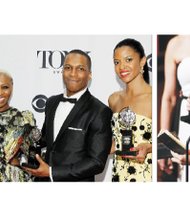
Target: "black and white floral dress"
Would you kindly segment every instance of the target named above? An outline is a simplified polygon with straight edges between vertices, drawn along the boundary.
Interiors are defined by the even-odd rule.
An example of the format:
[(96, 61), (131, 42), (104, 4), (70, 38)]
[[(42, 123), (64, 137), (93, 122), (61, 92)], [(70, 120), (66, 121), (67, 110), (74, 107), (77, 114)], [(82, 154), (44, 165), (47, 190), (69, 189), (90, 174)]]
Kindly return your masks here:
[[(144, 162), (145, 163), (140, 163), (135, 160), (123, 158), (122, 157), (115, 154), (114, 155), (113, 162), (112, 177), (112, 181), (115, 182), (124, 182), (122, 181), (131, 182), (147, 182), (152, 180), (152, 153), (148, 153)], [(152, 121), (151, 119), (141, 115), (135, 114), (136, 116), (136, 120), (132, 127), (133, 135), (133, 141), (134, 147), (138, 145), (140, 143), (152, 143)], [(115, 145), (116, 149), (121, 149), (121, 130), (125, 129), (119, 121), (119, 112), (118, 114), (117, 112), (113, 114), (112, 121), (112, 125), (113, 137), (115, 141)]]
[(31, 176), (27, 172), (23, 171), (20, 167), (11, 165), (9, 162), (14, 157), (19, 157), (18, 151), (14, 150), (19, 147), (27, 156), (29, 149), (29, 147), (32, 143), (32, 139), (29, 134), (32, 128), (36, 127), (36, 123), (32, 113), (29, 111), (25, 111), (21, 112), (16, 109), (11, 107), (7, 110), (3, 112), (0, 112), (0, 182), (25, 182), (32, 181)]

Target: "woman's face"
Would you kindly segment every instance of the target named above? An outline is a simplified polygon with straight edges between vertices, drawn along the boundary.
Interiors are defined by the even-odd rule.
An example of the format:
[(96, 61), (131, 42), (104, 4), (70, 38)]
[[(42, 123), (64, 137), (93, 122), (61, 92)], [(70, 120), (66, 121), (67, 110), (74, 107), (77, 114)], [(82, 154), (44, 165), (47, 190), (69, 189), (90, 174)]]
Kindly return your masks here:
[(116, 49), (114, 55), (114, 59), (115, 71), (121, 80), (126, 83), (130, 83), (132, 81), (137, 77), (143, 75), (139, 73), (144, 65), (145, 65), (146, 59), (145, 57), (141, 58), (140, 59), (140, 55), (132, 48), (128, 46), (123, 46), (121, 47)]
[(13, 88), (11, 79), (7, 76), (2, 74), (0, 74), (0, 112), (2, 112), (8, 109), (9, 108), (9, 104), (8, 103), (12, 92), (12, 88)]

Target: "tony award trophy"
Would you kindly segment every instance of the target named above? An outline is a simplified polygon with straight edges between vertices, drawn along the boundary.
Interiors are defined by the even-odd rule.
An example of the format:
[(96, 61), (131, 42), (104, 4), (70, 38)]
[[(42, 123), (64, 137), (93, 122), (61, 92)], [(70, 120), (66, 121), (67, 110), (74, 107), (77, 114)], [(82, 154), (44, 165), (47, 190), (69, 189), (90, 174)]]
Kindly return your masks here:
[(122, 137), (121, 142), (121, 149), (116, 151), (116, 155), (122, 156), (129, 155), (135, 156), (136, 154), (137, 153), (133, 151), (129, 151), (131, 150), (129, 149), (133, 147), (133, 141), (132, 126), (135, 122), (136, 120), (136, 116), (134, 112), (129, 109), (131, 108), (127, 107), (123, 109), (122, 109), (119, 114), (119, 122), (122, 126), (124, 129), (121, 130)]
[(46, 146), (45, 148), (41, 142), (40, 143), (41, 136), (41, 132), (38, 128), (34, 128), (30, 131), (29, 135), (30, 139), (32, 142), (32, 143), (29, 147), (29, 153), (28, 155), (24, 154), (21, 154), (20, 159), (20, 166), (29, 167), (27, 168), (37, 169), (39, 167), (39, 163), (36, 158), (36, 154), (40, 155), (43, 160), (45, 156)]

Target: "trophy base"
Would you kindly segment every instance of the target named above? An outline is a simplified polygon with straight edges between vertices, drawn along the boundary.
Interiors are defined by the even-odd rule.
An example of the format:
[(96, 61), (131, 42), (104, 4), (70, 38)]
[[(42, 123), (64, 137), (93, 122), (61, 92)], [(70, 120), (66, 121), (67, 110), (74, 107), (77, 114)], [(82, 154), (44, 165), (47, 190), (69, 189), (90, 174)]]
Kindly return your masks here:
[(39, 167), (39, 163), (37, 164), (38, 163), (33, 164), (29, 163), (21, 163), (20, 165), (23, 167), (34, 169), (38, 169)]
[(38, 169), (40, 165), (40, 164), (37, 160), (35, 155), (38, 154), (43, 159), (41, 160), (45, 160), (45, 158), (46, 148), (44, 147), (40, 148), (42, 147), (32, 148), (32, 146), (29, 153), (29, 157), (24, 156), (26, 155), (21, 155), (20, 164), (20, 166), (27, 167), (25, 168)]
[(136, 156), (136, 151), (121, 151), (117, 150), (116, 153), (116, 155), (123, 157), (122, 156), (124, 157), (125, 156)]
[(32, 157), (27, 157), (26, 155), (22, 154), (20, 158), (20, 166), (33, 169), (37, 169), (38, 168), (40, 164), (39, 163), (35, 157), (35, 155), (32, 155)]

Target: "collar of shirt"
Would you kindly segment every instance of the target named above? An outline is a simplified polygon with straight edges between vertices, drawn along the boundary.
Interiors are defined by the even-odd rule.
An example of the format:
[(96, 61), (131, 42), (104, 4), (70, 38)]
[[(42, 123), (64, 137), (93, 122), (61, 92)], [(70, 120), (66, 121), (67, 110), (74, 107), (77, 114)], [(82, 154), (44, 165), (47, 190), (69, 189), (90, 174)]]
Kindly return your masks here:
[(66, 98), (76, 98), (77, 100), (78, 101), (81, 96), (86, 92), (87, 88), (86, 86), (84, 89), (78, 92), (73, 95), (68, 97), (67, 95), (66, 88), (64, 91), (63, 96)]
[[(59, 132), (59, 131), (67, 117), (74, 106), (74, 103), (66, 102), (60, 102), (57, 107), (55, 114), (54, 121), (54, 140), (55, 140)], [(63, 96), (66, 98), (76, 98), (77, 100), (86, 92), (87, 88), (85, 88), (79, 92), (69, 97), (66, 94), (66, 89), (64, 92)]]

